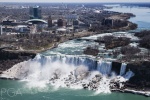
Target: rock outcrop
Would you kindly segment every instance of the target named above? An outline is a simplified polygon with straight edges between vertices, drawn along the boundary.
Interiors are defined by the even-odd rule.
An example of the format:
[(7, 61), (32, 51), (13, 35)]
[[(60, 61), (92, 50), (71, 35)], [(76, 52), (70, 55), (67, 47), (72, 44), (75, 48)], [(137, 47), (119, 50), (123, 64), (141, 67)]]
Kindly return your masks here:
[(150, 90), (150, 62), (148, 61), (142, 61), (144, 62), (140, 62), (136, 64), (134, 63), (133, 65), (132, 63), (127, 65), (127, 69), (125, 70), (130, 70), (134, 72), (136, 74), (127, 82), (126, 86), (132, 88), (139, 90)]
[(87, 47), (84, 51), (83, 53), (89, 55), (97, 56), (99, 52), (99, 50), (97, 48)]
[(0, 71), (4, 71), (12, 67), (13, 67), (13, 65), (17, 64), (26, 60), (28, 60), (35, 57), (36, 54), (35, 53), (23, 52), (16, 52), (12, 51), (0, 50)]

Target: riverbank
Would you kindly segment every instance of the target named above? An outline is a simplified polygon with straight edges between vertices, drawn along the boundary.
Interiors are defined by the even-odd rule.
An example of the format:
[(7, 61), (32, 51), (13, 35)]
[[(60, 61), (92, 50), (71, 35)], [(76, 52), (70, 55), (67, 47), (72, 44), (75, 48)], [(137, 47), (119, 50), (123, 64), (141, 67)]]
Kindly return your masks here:
[[(1, 40), (0, 44), (3, 45), (0, 49), (0, 63), (1, 61), (0, 67), (0, 71), (2, 71), (6, 70), (10, 68), (14, 65), (23, 61), (28, 60), (31, 58), (34, 58), (36, 54), (55, 48), (61, 43), (65, 42), (69, 40), (78, 39), (78, 38), (90, 36), (103, 33), (104, 32), (113, 32), (118, 30), (116, 29), (112, 29), (114, 30), (109, 30), (105, 31), (103, 30), (100, 32), (90, 32), (85, 30), (85, 31), (80, 32), (72, 34), (66, 34), (58, 36), (52, 37), (54, 36), (49, 35), (43, 36), (44, 35), (36, 36), (21, 35), (3, 36), (0, 38), (5, 39), (4, 41)], [(50, 42), (47, 46), (47, 43), (42, 45), (42, 42), (39, 42), (39, 39), (36, 43), (36, 40), (34, 41), (34, 37), (36, 38), (43, 37), (47, 37), (45, 36), (52, 38), (52, 42)], [(30, 45), (28, 42), (29, 38), (33, 39), (33, 41)], [(134, 24), (130, 24), (127, 29), (127, 27), (126, 26), (126, 30), (130, 30), (131, 28), (129, 27), (133, 25)], [(19, 41), (20, 38), (22, 42), (22, 38), (26, 40), (23, 41), (28, 41), (24, 43), (20, 42)], [(16, 41), (7, 39), (8, 38), (12, 38), (18, 40)], [(33, 46), (29, 48), (28, 47), (28, 46)], [(59, 40), (55, 40), (58, 38), (59, 38)], [(33, 42), (35, 42), (35, 44), (32, 44)], [(39, 47), (41, 45), (44, 47)], [(35, 45), (39, 45), (38, 47)], [(46, 40), (49, 38), (44, 39)], [(8, 40), (8, 42), (6, 41), (5, 40)], [(12, 43), (9, 42), (12, 41)], [(45, 43), (44, 40), (43, 42)], [(7, 67), (2, 67), (5, 66)], [(43, 46), (44, 45), (46, 46)], [(30, 49), (31, 48), (33, 49)], [(31, 56), (33, 57), (30, 57)], [(10, 58), (11, 57), (13, 58)]]
[(110, 91), (117, 92), (126, 93), (130, 93), (144, 96), (149, 97), (150, 97), (150, 91), (140, 91), (132, 89), (121, 89), (123, 90), (117, 89), (113, 89)]
[[(122, 88), (123, 90), (126, 89), (138, 91), (144, 91), (142, 92), (147, 91), (149, 91), (150, 93), (150, 77), (149, 79), (150, 73), (150, 66), (149, 68), (150, 62), (148, 61), (140, 61), (142, 62), (127, 63), (126, 68), (125, 70), (127, 71), (125, 72), (130, 71), (134, 72), (134, 76), (129, 79), (131, 80), (128, 80), (128, 81), (124, 83), (124, 88)], [(121, 62), (115, 62), (117, 61), (113, 62), (112, 63), (112, 69), (115, 73), (116, 71), (116, 74), (119, 74), (120, 71), (119, 71), (121, 68)]]
[[(115, 85), (115, 87), (111, 87), (112, 90), (120, 90), (120, 92), (131, 93), (145, 95), (147, 95), (150, 90), (149, 86), (150, 84), (148, 76), (150, 76), (149, 70), (149, 66), (148, 66), (150, 62), (144, 62), (137, 65), (129, 63), (125, 66), (123, 66), (121, 62), (114, 62), (116, 61), (110, 62), (102, 62), (102, 64), (96, 60), (86, 58), (86, 59), (81, 58), (77, 57), (78, 58), (74, 57), (73, 56), (74, 60), (72, 62), (73, 65), (77, 58), (78, 60), (79, 58), (79, 63), (81, 59), (84, 60), (88, 61), (90, 64), (94, 65), (94, 68), (97, 69), (102, 67), (100, 65), (106, 64), (106, 65), (111, 63), (111, 72), (115, 72), (117, 78), (119, 79), (120, 75), (120, 73), (124, 73), (123, 76), (128, 77), (128, 75), (130, 76), (130, 74), (128, 72), (130, 71), (134, 72), (134, 76), (132, 77), (126, 82), (121, 83), (117, 81), (111, 81), (114, 82), (109, 84)], [(49, 64), (53, 58), (54, 61), (53, 57), (51, 57), (42, 56), (39, 55), (35, 57), (35, 59), (28, 61), (25, 61), (17, 64), (10, 69), (6, 71), (2, 74), (1, 79), (17, 80), (24, 79), (26, 76), (28, 72), (32, 67), (34, 67), (36, 68), (36, 66), (34, 66), (34, 63), (39, 63), (36, 65), (43, 64), (43, 66), (41, 67), (45, 68), (46, 64), (51, 65)], [(69, 57), (65, 59), (63, 59), (64, 61), (62, 62), (70, 61), (71, 58)], [(63, 57), (59, 57), (55, 57), (56, 60), (60, 61)], [(26, 65), (29, 66), (29, 70), (28, 71), (28, 67), (26, 70)], [(124, 84), (123, 85), (123, 88), (122, 85), (121, 86), (121, 88), (119, 84)], [(108, 78), (110, 76), (111, 74), (108, 74)], [(33, 60), (33, 66), (32, 66), (32, 62)], [(94, 83), (92, 84), (95, 84), (95, 81), (93, 81)], [(44, 61), (48, 61), (47, 63)], [(92, 67), (87, 66), (90, 68)], [(64, 67), (63, 64), (62, 67)], [(109, 67), (105, 68), (108, 69), (108, 68)], [(129, 74), (127, 75), (127, 72)], [(127, 88), (128, 90), (128, 91), (126, 90)], [(57, 58), (61, 58), (59, 59)], [(28, 64), (29, 61), (29, 65)], [(124, 71), (123, 69), (124, 67)], [(143, 73), (144, 71), (144, 75)], [(40, 77), (39, 75), (38, 77)], [(20, 73), (22, 74), (19, 74)], [(135, 91), (132, 91), (133, 90)]]
[[(36, 55), (37, 54), (45, 51), (48, 50), (55, 48), (61, 43), (65, 42), (66, 41), (74, 39), (79, 38), (86, 36), (90, 36), (95, 34), (96, 33), (86, 31), (82, 32), (76, 33), (73, 35), (71, 34), (66, 36), (64, 35), (60, 37), (62, 38), (58, 40), (60, 41), (55, 41), (55, 38), (54, 41), (51, 43), (49, 43), (51, 44), (44, 47), (46, 48), (42, 47), (42, 49), (31, 49), (33, 50), (28, 49), (24, 50), (26, 49), (23, 49), (23, 47), (19, 47), (18, 44), (20, 43), (16, 42), (14, 43), (9, 45), (3, 42), (2, 41), (1, 45), (5, 45), (4, 46), (0, 48), (0, 71), (1, 73), (6, 70), (12, 67), (14, 66), (12, 65), (14, 65), (21, 62), (34, 58)], [(10, 37), (14, 38), (16, 36), (7, 36)], [(35, 44), (33, 45), (37, 45), (39, 44)], [(28, 46), (27, 43), (26, 46)], [(21, 43), (20, 46), (22, 45)]]
[(1, 73), (6, 70), (7, 70), (12, 67), (14, 66), (12, 65), (14, 65), (21, 62), (26, 61), (30, 59), (33, 59), (36, 55), (36, 53), (30, 52), (24, 52), (18, 51), (20, 52), (16, 51), (10, 51), (0, 50), (0, 71)]
[[(22, 52), (24, 53), (25, 51), (27, 54), (28, 55), (24, 54), (24, 55), (21, 54), (23, 57), (25, 57), (23, 56), (27, 57), (26, 61), (27, 60), (34, 58), (37, 53), (42, 52), (49, 49), (52, 49), (58, 46), (60, 43), (70, 40), (83, 37), (85, 36), (89, 36), (94, 35), (97, 33), (90, 32), (84, 31), (86, 32), (82, 32), (85, 34), (77, 33), (73, 35), (67, 36), (63, 36), (59, 42), (54, 42), (56, 43), (47, 48), (45, 48), (41, 50), (20, 50), (22, 51), (18, 50), (14, 50), (16, 51), (5, 49), (2, 50), (4, 51), (0, 54), (4, 54), (2, 53), (7, 52), (6, 55), (3, 55), (4, 57), (9, 58), (9, 56), (12, 57), (9, 55), (15, 55), (12, 53), (15, 53), (16, 55), (19, 54), (18, 56), (17, 58), (14, 56), (15, 58), (12, 59), (16, 59), (18, 60), (15, 62), (16, 64), (24, 61), (26, 59), (23, 58), (20, 62), (18, 59), (21, 59), (19, 58), (20, 56), (19, 57), (20, 54), (19, 53)], [(8, 67), (1, 70), (4, 70), (2, 71), (9, 69)], [(6, 62), (10, 60), (4, 60), (7, 61), (3, 63), (8, 64), (8, 63)], [(27, 56), (31, 56), (32, 55), (34, 56), (27, 58), (29, 57)], [(12, 65), (14, 64), (10, 64), (8, 65)], [(10, 68), (13, 66), (9, 66)], [(13, 60), (10, 61), (13, 62)], [(11, 52), (10, 54), (8, 53)], [(30, 54), (31, 52), (31, 55)]]

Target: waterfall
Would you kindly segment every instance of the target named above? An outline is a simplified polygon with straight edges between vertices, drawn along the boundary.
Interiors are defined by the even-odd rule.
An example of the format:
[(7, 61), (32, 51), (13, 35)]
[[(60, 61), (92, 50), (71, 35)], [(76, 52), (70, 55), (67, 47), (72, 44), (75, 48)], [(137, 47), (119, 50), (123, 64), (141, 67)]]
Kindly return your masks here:
[(120, 76), (124, 75), (126, 70), (126, 66), (127, 64), (126, 63), (122, 63), (120, 70)]
[[(97, 61), (94, 59), (85, 57), (71, 56), (62, 56), (58, 55), (46, 56), (39, 54), (33, 59), (17, 64), (3, 73), (0, 77), (11, 78), (15, 78), (27, 81), (32, 83), (35, 84), (39, 83), (50, 84), (56, 87), (67, 87), (75, 89), (89, 88), (87, 89), (92, 90), (97, 90), (99, 94), (99, 92), (106, 92), (104, 93), (110, 92), (110, 85), (111, 80), (118, 82), (119, 82), (116, 76), (110, 77), (106, 77), (110, 75), (111, 75), (112, 66), (112, 62), (101, 60)], [(126, 68), (126, 64), (122, 64), (120, 71), (120, 77), (122, 77), (125, 81), (131, 78), (134, 74), (132, 71), (127, 71), (129, 72), (125, 73)]]
[(135, 75), (134, 74), (131, 70), (130, 70), (126, 72), (126, 68), (127, 64), (126, 63), (122, 63), (120, 70), (120, 76), (122, 76), (127, 80), (128, 80)]
[(135, 75), (134, 74), (133, 72), (129, 70), (123, 77), (128, 80)]
[[(46, 56), (39, 54), (35, 57), (35, 58), (20, 64), (18, 64), (13, 67), (7, 71), (3, 72), (5, 73), (4, 76), (13, 77), (21, 79), (34, 76), (33, 74), (37, 74), (38, 77), (38, 74), (40, 78), (40, 74), (45, 79), (46, 76), (48, 80), (49, 78), (49, 77), (52, 73), (50, 72), (54, 69), (56, 70), (60, 68), (62, 71), (63, 73), (63, 68), (66, 69), (65, 71), (67, 72), (67, 68), (69, 71), (69, 69), (73, 71), (74, 70), (78, 67), (80, 66), (84, 66), (87, 67), (88, 71), (97, 71), (104, 75), (109, 75), (111, 74), (112, 66), (112, 62), (101, 60), (97, 61), (91, 58), (84, 57), (72, 56), (59, 56), (61, 55)], [(128, 79), (134, 75), (133, 72), (129, 71), (126, 74), (126, 65), (128, 64), (122, 63), (120, 70), (120, 76), (122, 76)]]
[[(37, 71), (38, 74), (44, 73), (44, 71), (46, 71), (48, 75), (45, 76), (50, 76), (48, 70), (51, 71), (52, 68), (57, 69), (57, 67), (64, 68), (67, 66), (68, 68), (65, 69), (69, 69), (73, 67), (74, 67), (73, 69), (80, 66), (84, 66), (88, 68), (88, 71), (98, 71), (102, 74), (105, 75), (109, 75), (111, 74), (112, 66), (112, 62), (101, 60), (97, 61), (91, 58), (84, 57), (72, 56), (59, 56), (61, 55), (46, 56), (39, 54), (35, 57), (35, 58), (28, 61), (24, 63), (16, 65), (4, 73), (10, 75), (8, 76), (15, 77), (21, 79), (27, 77), (29, 75), (30, 75), (36, 71)], [(120, 76), (124, 76), (129, 78), (129, 77), (133, 75), (131, 72), (126, 73), (126, 65), (128, 64), (122, 63), (120, 70)], [(12, 74), (11, 71), (11, 70), (14, 70)], [(16, 68), (17, 67), (19, 68)]]
[(113, 62), (109, 62), (100, 60), (97, 65), (97, 69), (101, 74), (108, 75), (111, 73), (112, 63)]
[(83, 65), (88, 67), (89, 70), (95, 70), (96, 68), (96, 61), (94, 59), (90, 58), (83, 57), (71, 56), (61, 56), (57, 55), (53, 56), (45, 56), (38, 54), (33, 60), (33, 61), (37, 61), (41, 63), (41, 65), (43, 65), (47, 63), (50, 63), (48, 64), (52, 63), (57, 62), (70, 65), (77, 66)]
[[(41, 74), (45, 75), (45, 77), (43, 76), (44, 78), (48, 76), (50, 76), (49, 72), (50, 73), (52, 69), (56, 69), (56, 70), (60, 68), (62, 71), (64, 67), (65, 68), (68, 69), (68, 72), (70, 68), (74, 68), (70, 70), (72, 70), (79, 66), (83, 66), (87, 67), (89, 71), (97, 70), (96, 69), (96, 61), (94, 59), (90, 58), (74, 56), (62, 56), (58, 55), (50, 56), (46, 56), (39, 54), (37, 54), (37, 56), (35, 58), (30, 60), (26, 62), (21, 63), (16, 65), (10, 69), (9, 68), (8, 73), (6, 70), (5, 74), (7, 74), (11, 77), (13, 77), (21, 79), (25, 78), (29, 76), (32, 77), (33, 75), (31, 74), (38, 74), (37, 76)], [(47, 72), (47, 75), (44, 74), (46, 74)]]

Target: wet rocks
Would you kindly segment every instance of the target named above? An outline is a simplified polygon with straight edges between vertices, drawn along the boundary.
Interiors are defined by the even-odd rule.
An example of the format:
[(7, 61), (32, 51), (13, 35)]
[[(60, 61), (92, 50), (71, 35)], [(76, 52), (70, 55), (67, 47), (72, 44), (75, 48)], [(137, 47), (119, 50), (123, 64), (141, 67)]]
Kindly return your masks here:
[[(58, 84), (60, 84), (60, 87), (70, 87), (68, 88), (74, 87), (72, 88), (77, 87), (81, 87), (82, 89), (95, 90), (95, 91), (99, 89), (100, 83), (103, 79), (103, 76), (100, 74), (98, 74), (92, 75), (92, 73), (86, 74), (88, 75), (83, 75), (83, 73), (87, 72), (87, 70), (85, 71), (84, 67), (80, 67), (79, 69), (75, 69), (74, 72), (69, 72), (71, 73), (66, 76), (67, 77), (62, 78), (61, 75), (59, 78), (57, 77), (53, 77), (53, 74), (49, 81), (49, 83), (54, 85), (58, 83), (58, 82), (62, 82)], [(79, 73), (76, 77), (77, 72), (76, 72), (77, 70), (81, 72), (80, 73), (78, 72)], [(82, 72), (81, 70), (82, 68)], [(54, 75), (55, 76), (55, 72)]]
[(98, 75), (94, 75), (96, 76), (92, 78), (92, 79), (87, 86), (88, 86), (88, 89), (93, 90), (98, 90), (100, 83), (101, 80), (102, 82), (102, 76), (100, 74), (96, 74)]
[(97, 82), (101, 81), (102, 77), (102, 75), (98, 74), (94, 76), (96, 77), (94, 78), (96, 78)]
[(101, 80), (102, 82), (102, 76), (99, 74), (95, 75), (91, 80), (88, 81), (90, 82), (84, 83), (82, 85), (84, 89), (94, 90), (98, 90), (100, 83)]
[(117, 89), (121, 89), (121, 90), (125, 88), (125, 87), (124, 83), (125, 85), (125, 80), (123, 81), (121, 76), (117, 76), (116, 78), (111, 79), (110, 84), (111, 91), (112, 90)]

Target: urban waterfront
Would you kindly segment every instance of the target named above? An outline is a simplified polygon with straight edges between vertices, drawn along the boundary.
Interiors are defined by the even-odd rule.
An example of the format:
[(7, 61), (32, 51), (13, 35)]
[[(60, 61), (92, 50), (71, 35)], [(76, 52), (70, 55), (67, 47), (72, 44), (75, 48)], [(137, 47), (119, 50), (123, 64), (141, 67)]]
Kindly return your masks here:
[[(99, 92), (91, 90), (87, 90), (81, 89), (77, 87), (73, 88), (70, 88), (55, 86), (48, 84), (42, 81), (31, 80), (27, 80), (23, 79), (25, 80), (0, 80), (0, 100), (31, 100), (35, 99), (40, 100), (78, 100), (76, 99), (85, 100), (101, 100), (99, 99), (106, 100), (134, 100), (132, 99), (139, 100), (149, 100), (150, 98), (140, 95), (128, 93), (112, 92), (105, 91)], [(41, 61), (43, 65), (42, 67), (46, 66), (44, 62), (46, 60), (47, 60), (51, 59), (51, 56), (56, 56), (75, 57), (84, 57), (89, 58), (92, 56), (88, 56), (82, 53), (84, 48), (85, 48), (89, 45), (93, 45), (97, 44), (90, 41), (85, 41), (83, 40), (79, 41), (75, 40), (72, 40), (65, 42), (58, 45), (58, 47), (51, 50), (47, 50), (39, 54), (44, 56), (48, 57), (48, 59), (43, 57), (44, 61), (40, 55), (41, 58), (35, 58), (36, 60), (37, 61), (33, 64), (35, 67), (31, 69), (36, 72), (36, 66), (39, 66), (36, 62)], [(130, 19), (129, 20), (137, 24), (138, 24), (138, 26), (137, 30), (149, 29), (150, 28), (149, 15), (150, 8), (142, 7), (129, 7), (123, 6), (125, 7), (118, 6), (120, 7), (115, 7), (111, 9), (106, 9), (112, 11), (123, 12), (132, 13), (136, 15), (137, 16)], [(41, 76), (43, 77), (37, 76), (40, 74), (35, 73), (36, 76), (33, 78), (39, 78), (48, 77), (46, 76)], [(89, 38), (93, 39), (99, 35), (95, 35), (95, 37), (86, 37), (84, 38)], [(61, 66), (65, 69), (64, 65), (59, 65), (59, 64), (56, 66)], [(76, 62), (71, 62), (73, 60), (69, 60), (72, 64)], [(125, 32), (123, 33), (127, 34), (131, 33)], [(66, 59), (63, 61), (67, 61), (67, 58), (63, 58)], [(102, 47), (99, 47), (100, 49), (104, 46), (102, 44)], [(55, 60), (59, 58), (55, 57)], [(43, 72), (45, 72), (46, 73), (45, 68)], [(50, 74), (42, 74), (44, 75), (48, 75)], [(120, 32), (120, 34), (121, 34), (120, 30), (118, 33)], [(144, 19), (143, 17), (144, 14)], [(114, 34), (116, 33), (111, 33)]]

